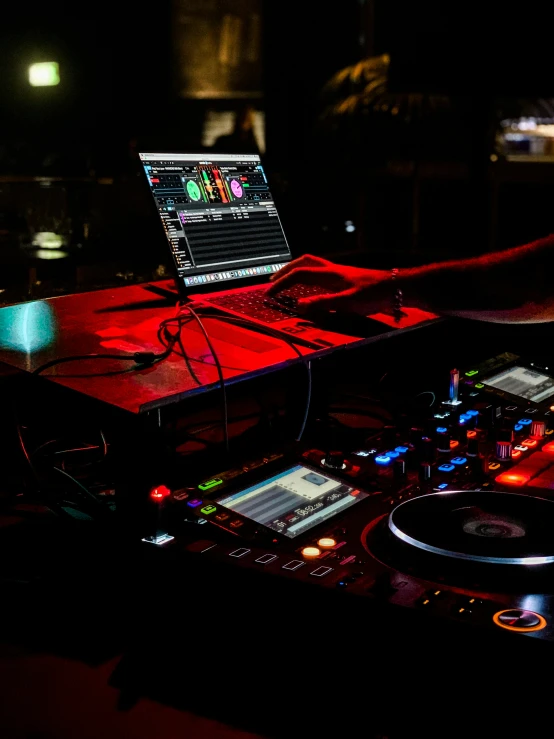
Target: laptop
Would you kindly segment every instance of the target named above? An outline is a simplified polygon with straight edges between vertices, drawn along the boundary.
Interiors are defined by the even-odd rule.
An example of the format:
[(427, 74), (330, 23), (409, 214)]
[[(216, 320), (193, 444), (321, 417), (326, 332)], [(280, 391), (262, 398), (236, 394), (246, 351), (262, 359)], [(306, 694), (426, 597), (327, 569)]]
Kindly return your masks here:
[(315, 349), (345, 343), (344, 335), (364, 336), (383, 332), (383, 323), (396, 328), (394, 317), (383, 315), (384, 321), (360, 319), (329, 318), (326, 325), (306, 319), (295, 312), (295, 303), (298, 298), (326, 292), (318, 286), (296, 285), (272, 299), (265, 294), (270, 277), (293, 259), (259, 154), (228, 154), (203, 152), (199, 154), (175, 153), (139, 153), (140, 158), (170, 248), (177, 296), (186, 302), (194, 301), (234, 316), (244, 318), (286, 334), (288, 338)]

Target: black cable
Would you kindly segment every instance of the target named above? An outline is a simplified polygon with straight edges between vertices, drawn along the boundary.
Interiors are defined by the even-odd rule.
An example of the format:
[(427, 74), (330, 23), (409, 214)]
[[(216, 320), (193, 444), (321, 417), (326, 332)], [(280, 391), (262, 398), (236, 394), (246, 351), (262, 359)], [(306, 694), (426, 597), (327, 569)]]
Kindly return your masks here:
[(279, 331), (275, 330), (268, 326), (258, 324), (245, 318), (219, 314), (209, 314), (205, 317), (213, 317), (228, 323), (245, 327), (278, 339), (289, 345), (302, 360), (306, 368), (308, 385), (307, 388), (307, 398), (305, 410), (299, 432), (295, 441), (300, 441), (305, 430), (309, 413), (311, 402), (312, 383), (311, 366), (311, 360), (305, 356), (294, 343), (294, 339), (286, 337)]
[(68, 362), (96, 359), (105, 359), (127, 361), (132, 361), (142, 367), (151, 365), (166, 358), (171, 353), (172, 349), (167, 349), (163, 353), (158, 355), (153, 352), (137, 352), (132, 355), (95, 353), (80, 355), (72, 355), (51, 360), (41, 365), (32, 371), (32, 374), (40, 374), (46, 370), (56, 365)]
[(225, 380), (221, 364), (218, 356), (214, 348), (208, 333), (202, 321), (193, 308), (187, 305), (186, 309), (188, 312), (198, 324), (204, 336), (215, 363), (217, 370), (220, 383), (222, 399), (222, 409), (223, 421), (224, 439), (226, 451), (229, 452), (228, 410)]
[(63, 475), (67, 478), (77, 486), (78, 486), (81, 492), (85, 494), (87, 498), (91, 500), (94, 504), (96, 508), (100, 509), (104, 512), (111, 512), (110, 509), (100, 502), (93, 493), (89, 491), (86, 487), (75, 478), (63, 469), (55, 466), (51, 468), (57, 472)]

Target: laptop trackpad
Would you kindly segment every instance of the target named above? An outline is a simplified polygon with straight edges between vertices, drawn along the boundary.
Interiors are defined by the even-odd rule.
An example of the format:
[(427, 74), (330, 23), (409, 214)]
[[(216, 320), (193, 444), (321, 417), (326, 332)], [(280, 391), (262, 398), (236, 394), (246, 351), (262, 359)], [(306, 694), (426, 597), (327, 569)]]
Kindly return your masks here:
[[(273, 340), (269, 337), (261, 337), (257, 334), (228, 324), (217, 320), (211, 320), (208, 318), (203, 318), (202, 320), (207, 329), (210, 338), (220, 340), (232, 345), (241, 347), (249, 351), (257, 353), (262, 353), (270, 351), (274, 351), (283, 344), (277, 340)], [(200, 327), (195, 322), (191, 322), (187, 325), (187, 329), (201, 333)]]

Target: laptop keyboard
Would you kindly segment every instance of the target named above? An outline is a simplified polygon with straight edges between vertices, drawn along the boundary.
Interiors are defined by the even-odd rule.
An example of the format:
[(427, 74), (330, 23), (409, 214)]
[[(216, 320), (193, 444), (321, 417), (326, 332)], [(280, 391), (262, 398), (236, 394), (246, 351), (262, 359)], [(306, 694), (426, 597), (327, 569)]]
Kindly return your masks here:
[(208, 298), (209, 303), (259, 320), (270, 324), (285, 320), (291, 317), (298, 315), (296, 311), (296, 303), (298, 299), (329, 292), (322, 287), (307, 285), (296, 285), (288, 289), (285, 289), (275, 297), (267, 296), (265, 287), (249, 291), (238, 292), (225, 295), (215, 295)]

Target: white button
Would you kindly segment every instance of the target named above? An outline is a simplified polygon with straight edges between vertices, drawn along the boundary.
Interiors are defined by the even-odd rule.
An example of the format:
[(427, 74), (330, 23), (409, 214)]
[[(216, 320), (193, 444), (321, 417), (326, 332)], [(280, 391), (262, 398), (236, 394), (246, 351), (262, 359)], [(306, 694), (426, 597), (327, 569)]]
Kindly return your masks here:
[(322, 577), (326, 575), (330, 572), (331, 572), (333, 568), (328, 567), (324, 567), (322, 566), (311, 572), (310, 575), (318, 577)]
[(230, 553), (229, 552), (229, 556), (239, 558), (244, 556), (250, 552), (252, 550), (245, 548), (240, 548), (234, 551)]
[(255, 562), (263, 564), (267, 564), (277, 559), (277, 555), (271, 554), (267, 554), (263, 555), (255, 560)]
[(291, 570), (293, 571), (296, 570), (305, 564), (304, 562), (297, 560), (293, 560), (283, 565), (282, 569)]

